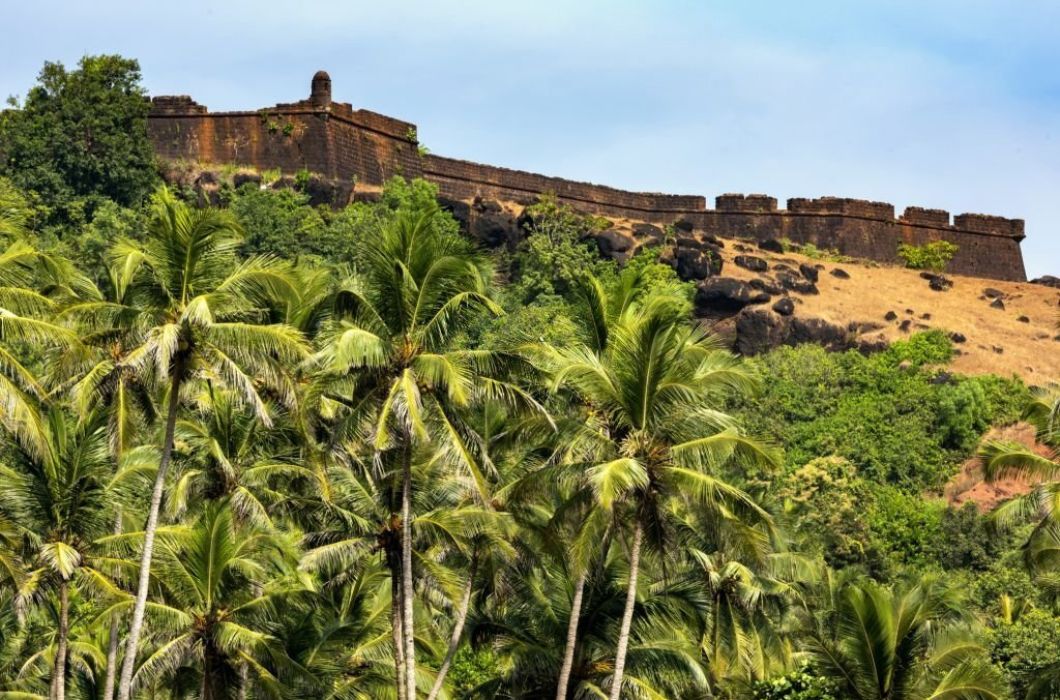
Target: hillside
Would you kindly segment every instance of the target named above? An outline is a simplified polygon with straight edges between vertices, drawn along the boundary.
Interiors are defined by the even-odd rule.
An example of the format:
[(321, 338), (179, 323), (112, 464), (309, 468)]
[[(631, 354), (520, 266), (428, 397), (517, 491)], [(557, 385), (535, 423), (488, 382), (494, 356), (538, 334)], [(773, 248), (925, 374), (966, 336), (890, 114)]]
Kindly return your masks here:
[[(934, 291), (919, 271), (864, 261), (828, 262), (792, 252), (772, 253), (735, 241), (724, 241), (722, 277), (744, 281), (776, 279), (777, 265), (786, 265), (797, 271), (802, 264), (819, 269), (818, 294), (787, 292), (795, 303), (794, 317), (815, 318), (843, 328), (857, 327), (856, 339), (860, 343), (890, 342), (920, 330), (940, 329), (952, 334), (958, 353), (951, 367), (962, 374), (1017, 374), (1030, 384), (1044, 384), (1060, 375), (1060, 290), (1037, 284), (998, 281), (946, 274), (953, 286), (944, 291)], [(764, 260), (771, 268), (760, 274), (735, 264), (735, 257), (748, 254)], [(718, 328), (734, 334), (734, 319), (720, 321)], [(847, 273), (848, 277), (834, 276), (836, 269)]]

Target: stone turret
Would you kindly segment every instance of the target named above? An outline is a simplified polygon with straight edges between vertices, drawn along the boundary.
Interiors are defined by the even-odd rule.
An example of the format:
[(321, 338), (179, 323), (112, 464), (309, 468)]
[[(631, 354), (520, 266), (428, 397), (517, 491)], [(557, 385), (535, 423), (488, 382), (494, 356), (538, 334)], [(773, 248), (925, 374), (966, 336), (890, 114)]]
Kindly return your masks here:
[(315, 73), (312, 79), (311, 86), (310, 102), (316, 107), (326, 109), (330, 107), (332, 99), (331, 84), (331, 80), (329, 74), (322, 70)]

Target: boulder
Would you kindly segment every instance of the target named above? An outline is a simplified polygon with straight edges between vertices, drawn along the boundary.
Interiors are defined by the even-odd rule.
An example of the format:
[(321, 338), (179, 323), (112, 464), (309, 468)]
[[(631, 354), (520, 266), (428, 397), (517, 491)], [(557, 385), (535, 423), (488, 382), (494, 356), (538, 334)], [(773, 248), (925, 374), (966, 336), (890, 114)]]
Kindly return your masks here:
[(884, 317), (885, 321), (893, 321), (897, 319), (897, 313), (892, 310), (886, 313)]
[(205, 170), (198, 174), (194, 181), (195, 186), (199, 187), (219, 184), (219, 179), (218, 175), (215, 171)]
[(596, 234), (596, 241), (600, 254), (604, 257), (615, 259), (624, 259), (624, 254), (631, 250), (634, 246), (636, 241), (628, 234), (613, 229), (609, 229)]
[(988, 287), (983, 289), (983, 296), (993, 299), (994, 298), (1002, 298), (1005, 296), (1003, 292), (995, 288)]
[(778, 295), (783, 293), (782, 288), (767, 278), (757, 278), (749, 281), (750, 286), (760, 291), (762, 291), (772, 295)]
[(857, 350), (864, 355), (868, 355), (884, 351), (890, 346), (885, 336), (880, 335), (872, 338), (866, 338), (858, 341)]
[(460, 225), (462, 231), (466, 232), (470, 232), (471, 208), (469, 204), (462, 200), (438, 196), (438, 203), (442, 209), (449, 212)]
[(850, 349), (855, 346), (853, 335), (844, 328), (819, 318), (808, 318), (792, 317), (791, 330), (788, 340), (788, 344), (814, 343), (824, 346), (827, 350), (840, 351)]
[(234, 189), (238, 189), (244, 185), (249, 184), (260, 185), (262, 181), (262, 177), (259, 173), (251, 172), (237, 172), (232, 177), (232, 184)]
[(1022, 323), (1030, 323), (1030, 321), (1029, 317), (1025, 315), (1022, 315), (1017, 318), (1017, 322), (1018, 321)]
[(768, 263), (762, 258), (750, 255), (736, 255), (733, 261), (736, 265), (755, 272), (763, 272), (769, 269)]
[(930, 289), (941, 292), (949, 290), (953, 285), (953, 281), (943, 275), (927, 272), (922, 272), (921, 277), (928, 280)]
[(694, 224), (690, 221), (686, 219), (681, 219), (672, 224), (675, 231), (687, 233), (691, 233), (694, 228)]
[(737, 314), (735, 328), (736, 337), (734, 347), (737, 353), (747, 356), (757, 355), (768, 351), (785, 343), (790, 331), (790, 320), (762, 309), (747, 309)]
[(843, 269), (839, 268), (834, 268), (828, 273), (837, 278), (842, 279), (850, 279), (850, 274)]
[(503, 211), (503, 207), (498, 201), (486, 199), (476, 196), (472, 201), (472, 207), (477, 211), (483, 213), (499, 213)]
[(778, 239), (766, 239), (758, 243), (760, 249), (776, 253), (784, 253), (784, 246)]
[(695, 307), (697, 316), (704, 316), (733, 315), (749, 305), (767, 303), (771, 298), (769, 294), (756, 290), (745, 282), (729, 278), (712, 277), (698, 284), (695, 296)]
[(718, 251), (709, 247), (702, 249), (688, 248), (678, 246), (673, 254), (671, 265), (675, 270), (680, 279), (685, 281), (706, 279), (717, 275), (721, 273), (723, 265), (722, 257)]
[(799, 272), (809, 281), (813, 283), (817, 282), (819, 278), (819, 270), (813, 265), (806, 263), (799, 264)]
[(471, 237), (487, 247), (494, 248), (504, 246), (513, 251), (521, 238), (521, 232), (517, 224), (508, 216), (502, 213), (482, 212), (473, 214), (469, 228), (469, 233)]
[(777, 276), (777, 280), (783, 288), (802, 294), (819, 294), (818, 289), (814, 283), (787, 271), (781, 271)]
[(1050, 287), (1060, 289), (1060, 278), (1050, 275), (1044, 275), (1044, 276), (1030, 280), (1031, 283)]
[(967, 339), (965, 335), (959, 332), (951, 332), (948, 337), (952, 342), (957, 344), (961, 344), (966, 343)]
[(996, 298), (991, 302), (990, 307), (993, 308), (1003, 310), (1005, 309), (1005, 304), (1001, 298)]
[(773, 311), (782, 316), (791, 316), (794, 312), (795, 306), (793, 300), (789, 297), (783, 297), (776, 302), (772, 307)]
[(632, 225), (632, 230), (634, 237), (640, 241), (642, 245), (650, 246), (661, 245), (665, 240), (665, 233), (662, 228), (649, 223), (636, 223)]
[(311, 176), (305, 183), (303, 188), (303, 192), (308, 198), (310, 206), (318, 206), (322, 205), (335, 206), (340, 203), (342, 198), (340, 194), (341, 189), (336, 181), (315, 176)]

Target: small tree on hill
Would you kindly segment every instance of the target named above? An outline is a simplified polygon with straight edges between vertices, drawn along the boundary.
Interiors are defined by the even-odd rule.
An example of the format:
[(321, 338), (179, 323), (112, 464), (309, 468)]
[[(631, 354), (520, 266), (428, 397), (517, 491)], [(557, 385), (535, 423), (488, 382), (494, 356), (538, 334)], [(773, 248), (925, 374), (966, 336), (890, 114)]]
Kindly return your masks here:
[(943, 272), (958, 250), (958, 246), (948, 241), (940, 240), (930, 242), (921, 246), (917, 246), (903, 243), (898, 245), (898, 255), (905, 263), (906, 267), (914, 269), (923, 269), (938, 272)]

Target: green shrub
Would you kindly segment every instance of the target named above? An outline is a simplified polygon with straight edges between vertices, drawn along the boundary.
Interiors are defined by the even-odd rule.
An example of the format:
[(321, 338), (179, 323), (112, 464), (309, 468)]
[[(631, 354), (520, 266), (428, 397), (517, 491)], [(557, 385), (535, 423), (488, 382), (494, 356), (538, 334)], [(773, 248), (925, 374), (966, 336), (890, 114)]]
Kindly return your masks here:
[(954, 256), (958, 250), (958, 246), (948, 241), (938, 240), (919, 246), (903, 243), (898, 245), (898, 255), (908, 268), (942, 272)]
[(1057, 663), (1060, 646), (1060, 618), (1042, 610), (1033, 610), (1024, 614), (1015, 623), (999, 625), (991, 634), (991, 657), (1003, 670), (1013, 690), (1014, 697), (1024, 697), (1029, 686), (1040, 677), (1043, 670)]
[(937, 561), (939, 547), (943, 541), (943, 515), (945, 511), (945, 504), (938, 500), (926, 500), (919, 495), (906, 493), (887, 485), (879, 485), (874, 488), (874, 497), (869, 508), (869, 521), (871, 530), (880, 543), (882, 549), (898, 564), (922, 566), (933, 564)]
[(476, 649), (466, 645), (458, 650), (454, 658), (448, 679), (451, 683), (454, 691), (453, 698), (470, 698), (475, 696), (471, 692), (479, 686), (501, 675), (500, 663), (490, 649), (486, 648)]
[(230, 199), (229, 206), (244, 230), (245, 236), (242, 247), (243, 255), (272, 254), (293, 260), (308, 253), (329, 253), (333, 251), (315, 251), (314, 240), (324, 227), (324, 222), (318, 213), (308, 205), (308, 197), (291, 189), (262, 189), (252, 183), (240, 188)]
[(838, 686), (834, 680), (817, 674), (808, 667), (803, 667), (776, 678), (755, 682), (752, 687), (752, 700), (837, 700), (840, 696)]
[(832, 455), (844, 457), (856, 466), (860, 477), (898, 487), (912, 494), (941, 487), (970, 454), (981, 433), (994, 423), (1013, 420), (1028, 389), (1017, 379), (952, 377), (929, 367), (949, 359), (953, 351), (946, 336), (937, 331), (913, 336), (870, 358), (856, 352), (830, 353), (814, 345), (777, 349), (755, 359), (760, 375), (768, 378), (758, 396), (736, 408), (747, 426), (756, 434), (769, 436), (784, 445), (787, 469), (795, 469), (818, 457)]

